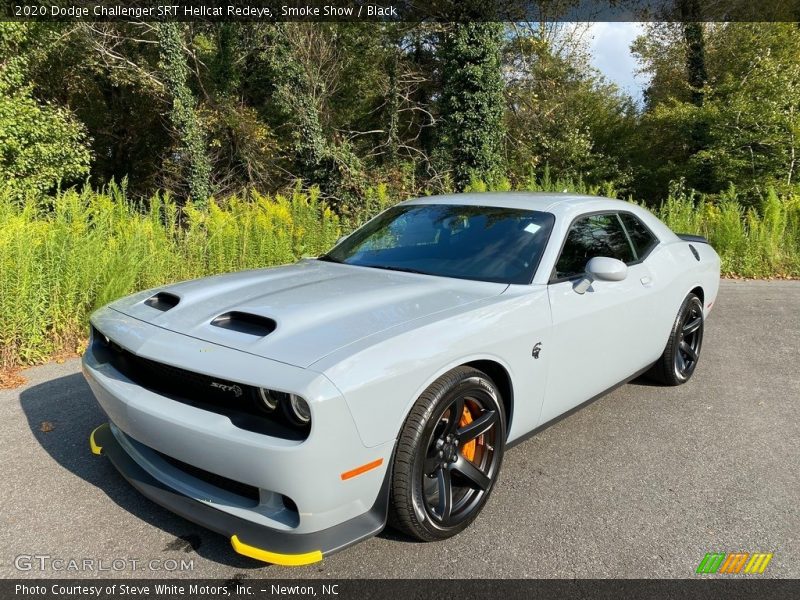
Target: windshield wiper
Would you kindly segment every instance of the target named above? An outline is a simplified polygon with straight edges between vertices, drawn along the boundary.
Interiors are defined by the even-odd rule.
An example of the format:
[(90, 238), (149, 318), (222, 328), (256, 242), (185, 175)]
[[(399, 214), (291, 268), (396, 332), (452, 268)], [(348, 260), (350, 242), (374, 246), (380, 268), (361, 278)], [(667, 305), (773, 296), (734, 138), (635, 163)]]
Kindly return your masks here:
[(383, 265), (362, 264), (358, 266), (362, 266), (372, 268), (403, 272), (419, 274), (427, 275), (431, 275), (431, 273), (416, 269), (404, 267)]
[(336, 258), (327, 253), (317, 256), (316, 260), (341, 264), (348, 264), (352, 266), (356, 266), (403, 272), (427, 275), (431, 275), (430, 273), (423, 271), (411, 268), (397, 266), (379, 265), (355, 263), (348, 263), (342, 260)]

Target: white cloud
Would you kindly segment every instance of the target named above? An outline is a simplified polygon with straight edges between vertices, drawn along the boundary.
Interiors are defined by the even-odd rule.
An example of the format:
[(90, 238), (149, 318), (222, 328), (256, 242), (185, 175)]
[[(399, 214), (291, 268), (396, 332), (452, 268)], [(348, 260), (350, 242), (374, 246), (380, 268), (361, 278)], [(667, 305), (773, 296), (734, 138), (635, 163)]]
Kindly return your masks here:
[(592, 65), (604, 74), (606, 78), (615, 83), (635, 99), (641, 101), (643, 88), (646, 83), (641, 76), (636, 76), (637, 63), (630, 51), (630, 46), (634, 39), (643, 32), (643, 24), (636, 22), (598, 22), (590, 24), (589, 33), (591, 40), (589, 44)]

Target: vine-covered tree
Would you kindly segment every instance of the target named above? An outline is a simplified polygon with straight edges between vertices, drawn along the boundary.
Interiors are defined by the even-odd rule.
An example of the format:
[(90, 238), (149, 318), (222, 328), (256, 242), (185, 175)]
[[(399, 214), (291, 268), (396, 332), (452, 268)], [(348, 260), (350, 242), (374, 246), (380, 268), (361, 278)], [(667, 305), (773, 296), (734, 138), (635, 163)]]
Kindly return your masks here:
[(199, 204), (206, 203), (211, 192), (210, 184), (211, 168), (206, 146), (206, 139), (196, 112), (196, 100), (188, 82), (190, 73), (183, 41), (183, 24), (175, 22), (165, 22), (158, 25), (158, 38), (161, 56), (160, 65), (167, 91), (172, 101), (170, 120), (177, 137), (177, 148), (173, 155), (169, 157), (169, 162), (177, 165), (178, 169), (187, 171), (188, 188), (189, 196)]
[(449, 161), (455, 188), (461, 190), (473, 180), (494, 180), (503, 174), (504, 106), (504, 87), (501, 66), (504, 27), (502, 23), (468, 22), (452, 24), (443, 31), (441, 45), (442, 94), (439, 111), (441, 116), (441, 146)]

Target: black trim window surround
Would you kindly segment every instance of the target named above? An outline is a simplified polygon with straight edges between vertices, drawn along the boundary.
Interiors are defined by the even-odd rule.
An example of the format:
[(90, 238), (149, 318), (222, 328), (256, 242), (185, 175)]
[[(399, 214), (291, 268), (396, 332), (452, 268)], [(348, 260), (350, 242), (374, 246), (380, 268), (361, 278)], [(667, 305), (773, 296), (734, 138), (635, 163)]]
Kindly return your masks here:
[(606, 212), (586, 215), (576, 218), (571, 225), (553, 273), (552, 282), (568, 280), (583, 275), (587, 262), (592, 258), (602, 256), (618, 259), (630, 266), (642, 262), (658, 243), (656, 236), (633, 214), (625, 212)]

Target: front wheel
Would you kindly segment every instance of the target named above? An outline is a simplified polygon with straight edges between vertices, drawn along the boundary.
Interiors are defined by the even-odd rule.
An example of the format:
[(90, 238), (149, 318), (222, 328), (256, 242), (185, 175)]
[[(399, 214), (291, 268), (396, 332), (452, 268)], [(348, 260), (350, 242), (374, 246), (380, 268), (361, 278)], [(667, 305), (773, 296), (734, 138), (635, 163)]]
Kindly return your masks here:
[(690, 293), (683, 302), (673, 325), (667, 345), (661, 357), (651, 370), (650, 375), (659, 382), (665, 385), (674, 386), (682, 384), (690, 379), (698, 362), (702, 345), (704, 327), (703, 304), (697, 295)]
[(422, 541), (442, 540), (455, 535), (467, 527), (477, 516), (487, 501), (499, 474), (504, 448), (506, 419), (500, 394), (493, 381), (482, 372), (468, 367), (458, 367), (434, 382), (418, 399), (407, 418), (399, 438), (393, 468), (390, 521), (393, 526)]

